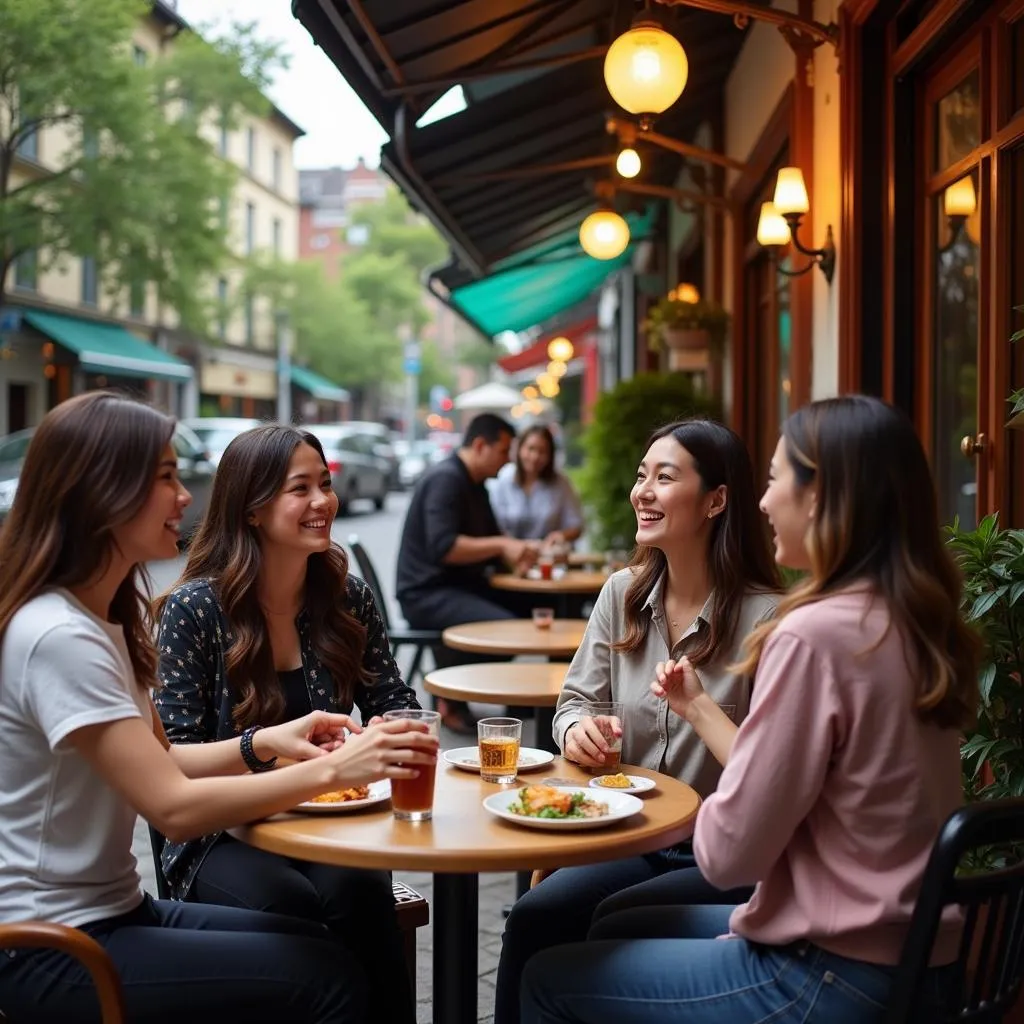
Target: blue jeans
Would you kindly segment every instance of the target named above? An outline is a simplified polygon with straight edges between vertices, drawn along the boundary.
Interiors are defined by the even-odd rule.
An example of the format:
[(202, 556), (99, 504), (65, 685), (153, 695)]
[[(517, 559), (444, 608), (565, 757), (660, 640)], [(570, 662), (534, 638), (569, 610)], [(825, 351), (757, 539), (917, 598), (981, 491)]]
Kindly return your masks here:
[[(152, 900), (148, 895), (134, 911), (81, 928), (104, 947), (120, 974), (128, 1021), (149, 1024), (214, 1024), (237, 1020), (252, 1024), (361, 1024), (373, 1016), (367, 1012), (368, 992), (364, 974), (351, 954), (321, 925), (279, 915), (230, 908)], [(0, 950), (0, 1009), (15, 1024), (99, 1024), (99, 1008), (89, 976), (79, 962), (51, 949)], [(404, 972), (404, 964), (398, 963), (395, 972)]]
[[(592, 941), (549, 949), (530, 960), (521, 982), (522, 1024), (720, 1024), (874, 1024), (882, 1018), (895, 969), (837, 956), (805, 941), (778, 948), (737, 939), (714, 938), (726, 933), (732, 907), (700, 906), (627, 911), (601, 919), (592, 931)], [(642, 938), (645, 920), (655, 934), (678, 937)], [(941, 980), (942, 969), (932, 972), (932, 982)], [(593, 937), (619, 935), (615, 939)]]
[(703, 877), (687, 843), (652, 854), (585, 866), (559, 869), (516, 901), (505, 924), (496, 982), (494, 1024), (520, 1024), (520, 983), (527, 961), (542, 950), (558, 945), (584, 941), (593, 924), (608, 917), (617, 919), (627, 912), (624, 907), (652, 909), (670, 904), (737, 904), (749, 898), (749, 888), (724, 892), (713, 887)]

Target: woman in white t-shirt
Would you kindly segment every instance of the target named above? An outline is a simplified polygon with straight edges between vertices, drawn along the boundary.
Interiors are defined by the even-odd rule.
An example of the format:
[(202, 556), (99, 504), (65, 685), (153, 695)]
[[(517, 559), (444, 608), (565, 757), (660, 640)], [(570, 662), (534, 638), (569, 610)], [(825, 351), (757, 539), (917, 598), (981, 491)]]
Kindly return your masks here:
[[(79, 927), (105, 947), (120, 972), (129, 1019), (150, 1023), (221, 1019), (344, 1024), (374, 1020), (373, 1001), (358, 963), (324, 928), (296, 919), (230, 908), (155, 901), (143, 891), (130, 846), (139, 813), (171, 839), (181, 840), (283, 811), (328, 790), (414, 775), (409, 765), (433, 763), (437, 745), (412, 722), (384, 723), (361, 730), (347, 716), (323, 712), (219, 742), (171, 747), (150, 700), (156, 661), (146, 603), (137, 583), (140, 565), (175, 555), (181, 515), (191, 498), (179, 480), (171, 441), (174, 420), (146, 406), (107, 392), (93, 392), (61, 404), (44, 418), (29, 446), (13, 507), (0, 536), (0, 809), (0, 923), (39, 919)], [(0, 955), (0, 1010), (14, 1020), (75, 1022), (95, 1019), (89, 978), (78, 964), (57, 951), (11, 949)], [(276, 755), (302, 762), (277, 771), (245, 774)]]

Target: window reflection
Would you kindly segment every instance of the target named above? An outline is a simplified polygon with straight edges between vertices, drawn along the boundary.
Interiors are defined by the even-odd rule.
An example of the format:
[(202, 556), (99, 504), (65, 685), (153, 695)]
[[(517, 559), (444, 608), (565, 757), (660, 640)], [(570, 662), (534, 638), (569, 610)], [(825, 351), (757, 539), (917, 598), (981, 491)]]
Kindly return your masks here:
[(936, 145), (934, 170), (941, 170), (970, 153), (979, 145), (981, 137), (980, 73), (976, 68), (950, 92), (937, 102), (935, 110), (935, 133)]
[(933, 216), (937, 217), (937, 244), (934, 256), (934, 315), (935, 363), (933, 381), (933, 462), (941, 517), (950, 522), (957, 515), (965, 528), (972, 528), (976, 523), (976, 460), (965, 458), (960, 451), (961, 438), (976, 431), (977, 417), (978, 304), (980, 261), (977, 227), (966, 214), (950, 216), (942, 194), (933, 199)]

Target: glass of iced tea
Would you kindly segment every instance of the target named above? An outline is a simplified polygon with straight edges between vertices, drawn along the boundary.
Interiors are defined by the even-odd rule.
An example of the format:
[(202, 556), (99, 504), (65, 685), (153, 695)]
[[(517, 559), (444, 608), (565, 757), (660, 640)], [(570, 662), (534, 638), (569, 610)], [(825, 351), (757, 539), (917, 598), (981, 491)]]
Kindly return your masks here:
[[(425, 765), (417, 764), (418, 777), (410, 779), (391, 779), (391, 800), (395, 818), (410, 821), (422, 821), (431, 819), (436, 769), (436, 764)], [(384, 721), (405, 719), (426, 725), (429, 735), (440, 739), (440, 714), (434, 711), (414, 709), (397, 709), (383, 713)]]
[(522, 722), (517, 718), (496, 717), (478, 720), (478, 741), (482, 781), (502, 784), (513, 783), (516, 779), (521, 737)]
[[(598, 770), (602, 773), (614, 773), (618, 771), (621, 759), (623, 721), (623, 702), (587, 702), (580, 706), (581, 718), (591, 718), (602, 734), (610, 749), (603, 763)], [(615, 736), (616, 724), (620, 734)]]

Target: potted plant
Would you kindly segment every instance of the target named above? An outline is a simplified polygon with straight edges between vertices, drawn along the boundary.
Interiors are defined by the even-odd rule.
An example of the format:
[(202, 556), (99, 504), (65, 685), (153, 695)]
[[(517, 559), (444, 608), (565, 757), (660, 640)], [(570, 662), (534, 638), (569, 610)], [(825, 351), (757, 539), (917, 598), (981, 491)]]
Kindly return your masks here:
[(718, 305), (702, 300), (693, 303), (670, 295), (661, 299), (649, 309), (644, 327), (650, 349), (657, 351), (663, 346), (669, 350), (671, 367), (674, 353), (698, 351), (717, 352), (723, 348), (729, 321), (729, 314)]
[(598, 397), (593, 409), (592, 419), (582, 438), (583, 464), (573, 475), (588, 511), (588, 535), (599, 550), (627, 549), (633, 546), (636, 529), (635, 514), (629, 502), (629, 493), (635, 481), (636, 470), (650, 435), (657, 427), (686, 416), (699, 415), (720, 418), (721, 411), (717, 401), (696, 392), (692, 379), (686, 374), (644, 373), (623, 381)]

